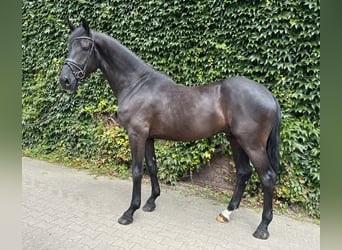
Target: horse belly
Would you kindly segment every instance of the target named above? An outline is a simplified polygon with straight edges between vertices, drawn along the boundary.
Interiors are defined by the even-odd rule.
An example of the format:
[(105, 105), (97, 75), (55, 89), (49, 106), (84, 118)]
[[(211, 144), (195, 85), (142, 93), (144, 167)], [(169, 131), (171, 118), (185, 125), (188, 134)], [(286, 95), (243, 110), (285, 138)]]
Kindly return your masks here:
[(172, 119), (169, 117), (162, 116), (155, 122), (151, 128), (150, 132), (150, 136), (154, 138), (170, 140), (183, 141), (192, 141), (209, 137), (225, 130), (225, 124), (224, 117), (220, 115), (211, 113), (213, 114), (205, 116), (191, 116), (187, 115), (181, 118), (176, 119)]

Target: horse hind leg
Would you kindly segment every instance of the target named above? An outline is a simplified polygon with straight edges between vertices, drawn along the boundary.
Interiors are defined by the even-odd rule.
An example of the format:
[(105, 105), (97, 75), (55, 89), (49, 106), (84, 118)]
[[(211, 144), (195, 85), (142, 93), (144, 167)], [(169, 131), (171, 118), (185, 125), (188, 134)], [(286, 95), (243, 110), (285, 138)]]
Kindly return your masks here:
[(261, 222), (256, 230), (253, 235), (255, 237), (261, 239), (266, 239), (269, 237), (268, 226), (273, 218), (272, 204), (275, 187), (277, 175), (270, 165), (266, 151), (261, 149), (259, 150), (253, 150), (249, 152), (250, 158), (256, 170), (263, 188), (263, 209), (262, 218)]
[(252, 174), (252, 170), (249, 161), (249, 157), (238, 143), (235, 138), (230, 139), (231, 148), (232, 146), (233, 159), (235, 163), (237, 179), (233, 195), (228, 205), (227, 209), (222, 212), (217, 218), (218, 221), (223, 222), (228, 222), (230, 219), (230, 214), (239, 207), (247, 182)]
[(160, 195), (160, 188), (157, 177), (157, 168), (155, 152), (154, 143), (153, 139), (148, 139), (146, 143), (145, 152), (145, 158), (147, 166), (151, 181), (151, 189), (152, 187), (151, 195), (143, 207), (143, 210), (149, 212), (153, 211), (156, 207), (155, 202), (156, 198)]

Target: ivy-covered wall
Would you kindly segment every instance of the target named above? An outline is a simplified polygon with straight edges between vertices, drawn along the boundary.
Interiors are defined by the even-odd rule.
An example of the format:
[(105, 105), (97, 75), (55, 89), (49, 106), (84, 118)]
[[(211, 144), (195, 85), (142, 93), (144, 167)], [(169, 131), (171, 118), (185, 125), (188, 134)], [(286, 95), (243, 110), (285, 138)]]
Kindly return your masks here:
[[(69, 32), (66, 23), (68, 15), (75, 23), (80, 23), (80, 17), (88, 18), (91, 28), (115, 37), (149, 64), (171, 76), (175, 82), (189, 86), (200, 85), (237, 75), (244, 76), (262, 83), (271, 90), (280, 102), (283, 116), (282, 127), (281, 165), (282, 170), (276, 193), (277, 201), (289, 204), (298, 204), (306, 208), (309, 214), (319, 218), (320, 182), (320, 63), (320, 2), (316, 0), (253, 1), (231, 0), (186, 0), (171, 1), (163, 0), (141, 1), (110, 0), (104, 1), (24, 0), (22, 7), (22, 24), (23, 74), (22, 85), (23, 131), (22, 147), (26, 150), (35, 150), (45, 154), (53, 152), (65, 157), (90, 160), (100, 168), (112, 168), (118, 170), (129, 167), (130, 155), (126, 133), (116, 122), (116, 101), (101, 73), (94, 74), (82, 83), (78, 93), (71, 98), (64, 96), (59, 100), (61, 91), (57, 80), (67, 51), (66, 40)], [(221, 134), (212, 138), (189, 143), (158, 141), (157, 152), (160, 178), (175, 182), (185, 173), (199, 167), (210, 159), (213, 152), (229, 153), (227, 140)], [(260, 193), (259, 183), (254, 173), (246, 191), (253, 195)], [(49, 113), (47, 120), (34, 126), (29, 126)]]

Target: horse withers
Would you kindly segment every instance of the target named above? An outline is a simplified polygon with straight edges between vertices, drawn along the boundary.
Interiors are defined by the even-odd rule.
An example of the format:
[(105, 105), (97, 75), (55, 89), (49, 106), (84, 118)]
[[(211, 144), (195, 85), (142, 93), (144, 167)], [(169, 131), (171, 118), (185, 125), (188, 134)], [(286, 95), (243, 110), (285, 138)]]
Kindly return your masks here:
[(156, 208), (155, 200), (160, 194), (160, 189), (157, 177), (157, 166), (154, 145), (154, 139), (161, 139), (183, 141), (191, 141), (212, 136), (218, 133), (225, 133), (230, 142), (237, 172), (237, 181), (233, 195), (226, 209), (218, 215), (217, 220), (223, 222), (229, 221), (231, 212), (238, 208), (247, 183), (252, 173), (250, 162), (251, 161), (260, 179), (264, 194), (262, 220), (253, 235), (257, 238), (265, 239), (269, 237), (268, 226), (273, 217), (272, 206), (273, 195), (279, 167), (279, 155), (281, 114), (279, 104), (270, 91), (260, 84), (242, 77), (235, 77), (224, 79), (213, 84), (195, 87), (188, 87), (175, 84), (171, 78), (149, 66), (117, 40), (107, 35), (90, 29), (87, 21), (83, 19), (82, 26), (77, 28), (69, 21), (70, 33), (68, 41), (68, 56), (62, 69), (60, 77), (60, 84), (64, 89), (76, 91), (81, 81), (90, 74), (99, 68), (107, 80), (118, 102), (118, 119), (128, 134), (132, 157), (132, 169), (133, 185), (132, 198), (129, 207), (117, 221), (121, 224), (126, 225), (133, 222), (133, 214), (141, 206), (141, 182), (143, 174), (144, 158), (150, 175), (152, 190), (151, 195), (143, 207), (143, 211), (152, 211)]

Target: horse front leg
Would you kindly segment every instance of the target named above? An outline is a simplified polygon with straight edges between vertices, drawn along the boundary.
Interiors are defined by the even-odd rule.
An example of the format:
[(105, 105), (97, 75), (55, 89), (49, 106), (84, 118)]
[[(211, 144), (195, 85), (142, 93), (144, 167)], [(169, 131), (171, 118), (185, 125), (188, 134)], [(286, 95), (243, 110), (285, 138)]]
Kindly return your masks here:
[(146, 143), (145, 152), (145, 158), (151, 181), (151, 189), (152, 187), (151, 195), (144, 206), (143, 205), (143, 210), (149, 212), (153, 211), (156, 207), (155, 202), (156, 198), (160, 195), (160, 189), (157, 177), (157, 166), (155, 152), (154, 143), (153, 139), (148, 139)]
[(129, 134), (129, 139), (131, 148), (132, 160), (132, 172), (133, 184), (132, 197), (130, 205), (128, 209), (124, 213), (118, 220), (118, 223), (125, 225), (131, 224), (133, 221), (133, 215), (136, 210), (140, 208), (141, 202), (141, 184), (143, 173), (143, 164), (146, 140), (136, 136), (130, 136)]

